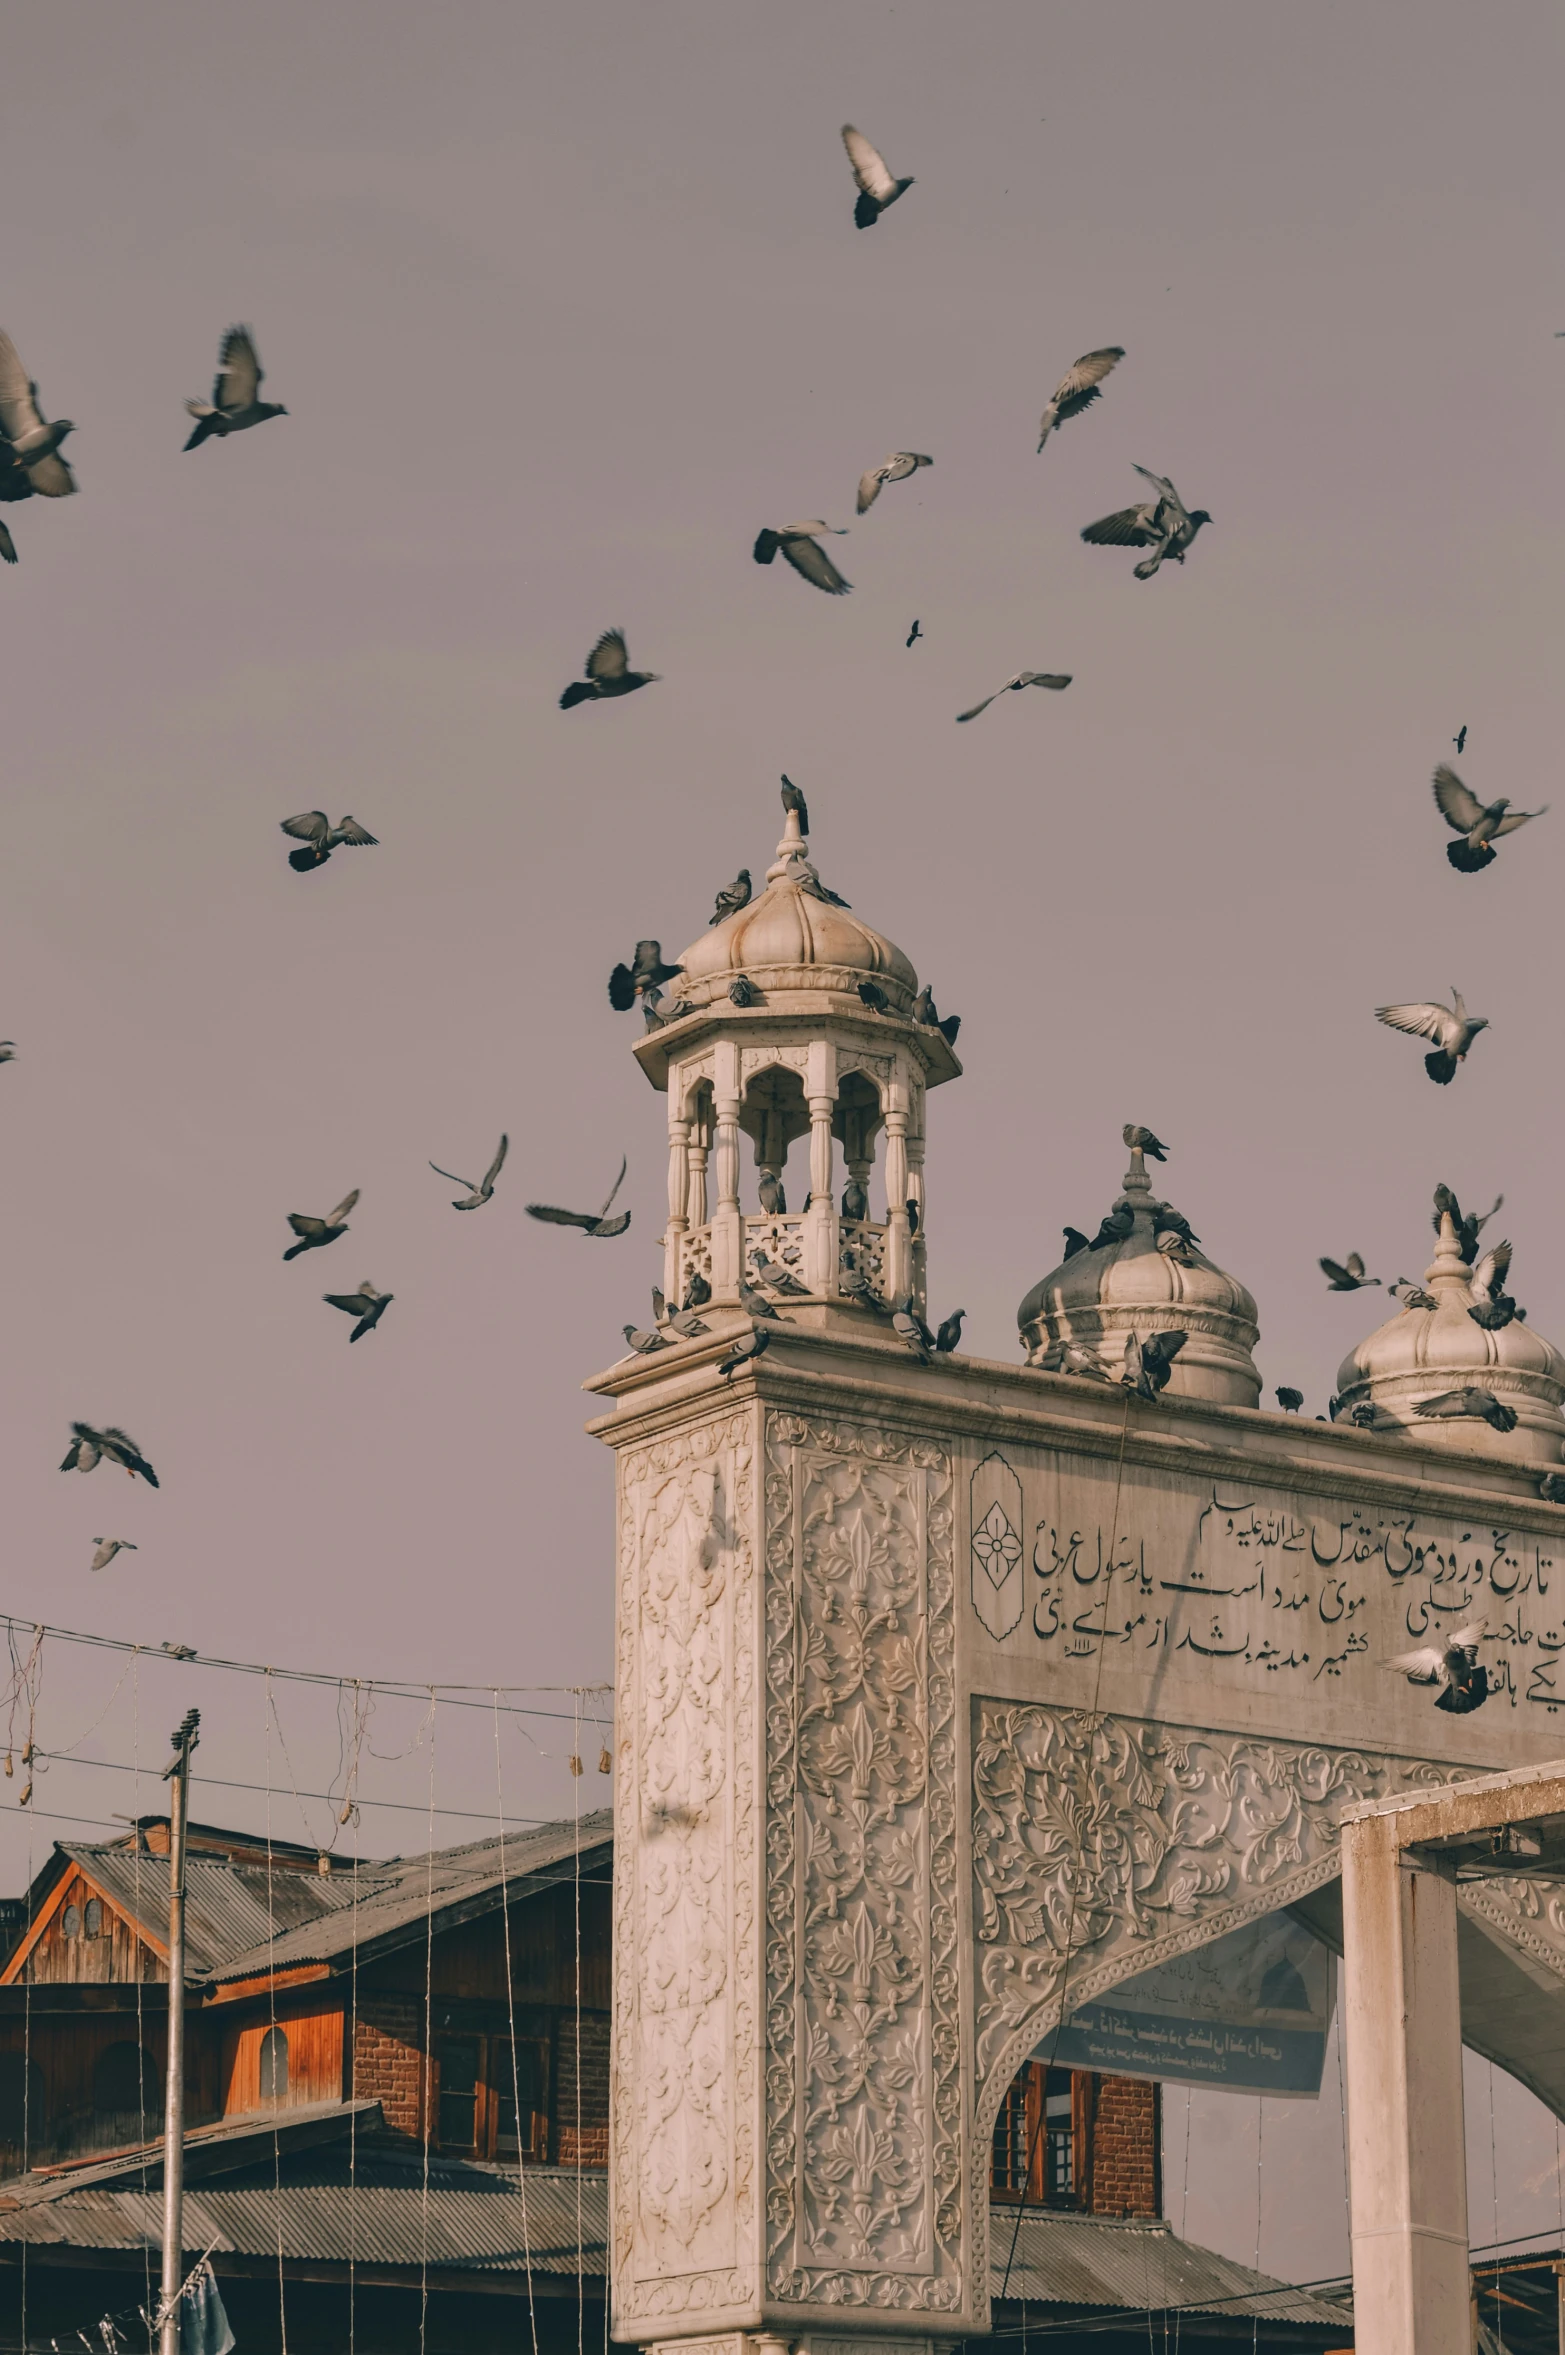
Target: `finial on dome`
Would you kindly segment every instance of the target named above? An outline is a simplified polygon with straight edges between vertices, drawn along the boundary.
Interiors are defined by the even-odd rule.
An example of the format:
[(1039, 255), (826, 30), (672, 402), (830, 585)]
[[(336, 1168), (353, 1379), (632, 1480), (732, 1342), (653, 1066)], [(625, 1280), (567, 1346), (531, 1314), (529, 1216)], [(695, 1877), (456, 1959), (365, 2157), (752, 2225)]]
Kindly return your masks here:
[(1463, 1256), (1456, 1224), (1450, 1211), (1445, 1209), (1441, 1214), (1435, 1257), (1425, 1272), (1424, 1283), (1439, 1301), (1458, 1297), (1465, 1307), (1471, 1288), (1471, 1271)]
[(777, 847), (775, 864), (767, 870), (767, 882), (781, 878), (795, 860), (808, 860), (808, 842), (801, 825), (801, 813), (797, 806), (788, 806), (783, 836)]

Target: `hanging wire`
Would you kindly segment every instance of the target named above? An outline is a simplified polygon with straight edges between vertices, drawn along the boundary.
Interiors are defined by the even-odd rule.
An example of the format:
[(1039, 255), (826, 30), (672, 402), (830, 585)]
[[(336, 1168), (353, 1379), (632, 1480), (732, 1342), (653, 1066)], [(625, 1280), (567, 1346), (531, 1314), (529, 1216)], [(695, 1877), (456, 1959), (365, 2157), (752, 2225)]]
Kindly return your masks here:
[(573, 1861), (575, 2038), (575, 2140), (578, 2303), (578, 2355), (584, 2355), (585, 2307), (585, 2282), (583, 2150), (583, 2072), (581, 1983), (582, 1975), (580, 1793), (580, 1694), (577, 1695), (572, 1764), (577, 1774), (573, 1783), (574, 1843)]
[[(135, 1974), (138, 2107), (138, 2135), (144, 2147), (149, 2142), (146, 2106), (148, 2089), (144, 2012), (145, 1960), (148, 1951), (141, 1935), (141, 1925), (144, 1920), (141, 1885), (145, 1845), (140, 1827), (139, 1658), (132, 1661), (133, 1751), (137, 1767), (137, 1779), (133, 1789), (133, 1810), (138, 1823), (132, 1835), (132, 1883), (135, 1924), (132, 1953)], [(142, 2236), (145, 2308), (150, 2312), (153, 2306), (150, 2236)], [(143, 2188), (147, 2179), (143, 2171)]]
[(431, 2148), (435, 2120), (434, 2111), (435, 2065), (432, 2017), (433, 1873), (435, 1801), (436, 1691), (429, 1687), (428, 1845), (426, 1859), (426, 1964), (423, 2089), (423, 2144), (421, 2190), (421, 2249), (419, 2339), (420, 2355), (427, 2353), (429, 2205)]
[[(266, 1888), (269, 1952), (275, 1943), (274, 1868), (271, 1814), (271, 1731), (276, 1718), (275, 1697), (270, 1678), (265, 1681), (264, 1753), (267, 1785), (265, 1833), (266, 1851)], [(281, 2137), (274, 2133), (272, 2140), (274, 2179), (274, 2217), (277, 2239), (277, 2271), (281, 2352), (287, 2355), (287, 2325), (280, 2174)], [(272, 2100), (277, 2101), (277, 2075), (276, 2040), (278, 2032), (276, 2001), (276, 1971), (268, 1972), (268, 2034), (258, 2053), (258, 2099), (260, 2094), (260, 2062), (270, 2049)], [(281, 1741), (281, 1726), (277, 1722), (277, 1732)]]
[[(63, 1759), (77, 1768), (133, 1774), (136, 1770), (132, 1762), (69, 1756), (65, 1753), (40, 1750), (35, 1755), (44, 1762)], [(261, 1795), (266, 1787), (262, 1784), (205, 1774), (191, 1773), (191, 1788), (234, 1790)], [(427, 1817), (426, 1803), (355, 1798), (355, 1805), (380, 1811), (407, 1812)], [(441, 1818), (488, 1823), (493, 1819), (484, 1811), (437, 1808), (434, 1813)], [(410, 1755), (420, 1745), (417, 1738), (401, 1752), (381, 1753), (368, 1744), (371, 1756), (386, 1762), (396, 1762)], [(337, 1793), (330, 1789), (324, 1791), (296, 1790), (295, 1797), (337, 1805)], [(51, 1820), (97, 1823), (111, 1819), (55, 1814)], [(517, 1817), (516, 1821), (541, 1823), (553, 1819)], [(49, 1812), (34, 1808), (33, 1813), (41, 1816)]]
[(510, 1896), (506, 1874), (506, 1829), (499, 1713), (497, 1706), (493, 1722), (502, 1901), (501, 1911), (507, 2000), (513, 2109), (517, 2136), (517, 2177), (520, 2199), (524, 2268), (533, 2355), (537, 2355), (538, 2339), (528, 2212), (526, 2153), (520, 2097), (520, 2078), (516, 2023), (514, 1972), (510, 1931)]

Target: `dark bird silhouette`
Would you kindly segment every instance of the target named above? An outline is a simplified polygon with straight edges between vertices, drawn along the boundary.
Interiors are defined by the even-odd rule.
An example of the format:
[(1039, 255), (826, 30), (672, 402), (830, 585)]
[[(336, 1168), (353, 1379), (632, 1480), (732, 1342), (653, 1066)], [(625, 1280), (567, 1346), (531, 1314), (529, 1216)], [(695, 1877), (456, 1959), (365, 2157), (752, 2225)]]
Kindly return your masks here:
[(841, 1199), (841, 1215), (846, 1221), (862, 1222), (868, 1218), (869, 1204), (867, 1190), (859, 1180), (850, 1176)]
[(561, 710), (567, 710), (585, 701), (623, 696), (652, 683), (658, 683), (663, 675), (630, 669), (625, 636), (620, 629), (610, 629), (600, 636), (585, 662), (585, 679), (570, 684), (559, 699)]
[(1150, 1400), (1160, 1395), (1170, 1381), (1173, 1361), (1185, 1345), (1188, 1337), (1183, 1330), (1171, 1330), (1152, 1334), (1144, 1343), (1133, 1333), (1126, 1336), (1123, 1382), (1141, 1396)]
[(1279, 1385), (1274, 1393), (1283, 1412), (1295, 1414), (1299, 1413), (1303, 1404), (1303, 1393), (1294, 1388)]
[(210, 438), (223, 437), (288, 413), (284, 405), (263, 401), (258, 396), (264, 373), (257, 354), (252, 330), (244, 326), (230, 327), (220, 346), (220, 360), (210, 402), (186, 400), (187, 413), (197, 421), (183, 448), (191, 451)]
[(1153, 1205), (1154, 1234), (1160, 1241), (1169, 1234), (1188, 1247), (1198, 1247), (1200, 1239), (1194, 1235), (1187, 1218), (1167, 1202), (1159, 1202)]
[(1072, 674), (1049, 674), (1028, 670), (1016, 674), (997, 690), (977, 704), (957, 716), (958, 725), (969, 722), (981, 714), (1002, 694), (1032, 686), (1063, 692), (1072, 682)]
[(758, 1193), (761, 1207), (767, 1216), (786, 1216), (786, 1196), (782, 1179), (774, 1170), (763, 1169), (759, 1176)]
[(508, 1150), (508, 1136), (502, 1133), (496, 1153), (483, 1178), (476, 1182), (456, 1175), (430, 1162), (431, 1168), (442, 1177), (467, 1189), (466, 1198), (455, 1201), (451, 1206), (460, 1211), (472, 1211), (488, 1203), (492, 1197), (495, 1181), (504, 1163)]
[(1432, 1419), (1482, 1419), (1503, 1434), (1515, 1428), (1517, 1420), (1515, 1411), (1500, 1401), (1485, 1387), (1470, 1385), (1444, 1392), (1418, 1402), (1415, 1411), (1419, 1416)]
[(934, 1347), (937, 1354), (950, 1354), (959, 1347), (965, 1310), (958, 1310), (942, 1321), (936, 1333)]
[(1404, 1034), (1429, 1038), (1436, 1042), (1435, 1050), (1423, 1058), (1427, 1074), (1436, 1084), (1449, 1085), (1480, 1031), (1490, 1026), (1487, 1018), (1468, 1016), (1461, 993), (1453, 987), (1453, 1007), (1426, 1002), (1376, 1007), (1376, 1019)]
[(1488, 1696), (1487, 1672), (1477, 1658), (1483, 1630), (1475, 1623), (1447, 1633), (1440, 1641), (1390, 1658), (1381, 1663), (1387, 1670), (1404, 1675), (1412, 1685), (1440, 1687), (1435, 1706), (1454, 1714), (1466, 1714), (1479, 1707)]
[(634, 1005), (636, 998), (657, 990), (661, 983), (678, 975), (683, 968), (663, 964), (660, 941), (642, 940), (637, 942), (631, 965), (619, 964), (612, 970), (608, 985), (611, 1007), (616, 1011), (627, 1011)]
[(154, 1488), (160, 1486), (155, 1472), (136, 1443), (121, 1428), (109, 1426), (97, 1428), (80, 1421), (72, 1421), (73, 1440), (60, 1470), (91, 1472), (100, 1460), (116, 1465), (132, 1476), (138, 1475)]
[(380, 1291), (367, 1279), (362, 1281), (355, 1293), (342, 1295), (323, 1295), (324, 1302), (358, 1319), (349, 1337), (350, 1345), (375, 1329), (394, 1296)]
[(911, 176), (899, 179), (893, 176), (879, 152), (853, 125), (843, 125), (841, 134), (859, 191), (854, 210), (855, 224), (861, 229), (875, 225), (881, 213), (897, 201), (913, 183)]
[(796, 812), (799, 819), (800, 832), (807, 838), (810, 831), (807, 802), (804, 794), (784, 773), (780, 781), (782, 803), (785, 813)]
[(1154, 553), (1133, 568), (1136, 579), (1152, 578), (1166, 560), (1182, 564), (1199, 531), (1213, 519), (1205, 509), (1188, 510), (1170, 481), (1137, 464), (1134, 469), (1158, 490), (1157, 498), (1120, 511), (1082, 528), (1081, 539), (1092, 545), (1148, 546)]
[(912, 1018), (919, 1024), (939, 1030), (949, 1043), (954, 1045), (961, 1023), (961, 1016), (954, 1016), (943, 1019), (939, 1016), (931, 988), (926, 986), (917, 993), (912, 1008)]
[(910, 1197), (905, 1200), (905, 1210), (909, 1225), (910, 1234), (916, 1236), (920, 1223), (920, 1209), (917, 1199)]
[(1160, 1161), (1166, 1161), (1168, 1149), (1149, 1128), (1138, 1124), (1128, 1123), (1122, 1129), (1122, 1140), (1127, 1147), (1133, 1150), (1139, 1149), (1144, 1155)]
[(698, 1271), (692, 1270), (688, 1278), (681, 1307), (686, 1310), (697, 1309), (709, 1303), (712, 1297), (710, 1284)]
[(1091, 1240), (1081, 1231), (1067, 1225), (1063, 1231), (1064, 1241), (1063, 1265), (1079, 1253), (1094, 1248)]
[(1471, 1280), (1472, 1303), (1468, 1310), (1469, 1317), (1484, 1330), (1500, 1330), (1519, 1317), (1516, 1301), (1504, 1290), (1512, 1257), (1512, 1245), (1505, 1240), (1483, 1256), (1474, 1268)]
[(336, 1241), (347, 1229), (347, 1220), (360, 1197), (360, 1189), (354, 1188), (326, 1218), (294, 1213), (287, 1214), (287, 1222), (299, 1239), (283, 1252), (283, 1260), (287, 1262), (308, 1251), (324, 1247)]
[(8, 1040), (0, 1041), (0, 1064), (16, 1059), (15, 1048), (15, 1042)]
[(1348, 1253), (1345, 1264), (1323, 1257), (1318, 1262), (1328, 1279), (1328, 1288), (1334, 1291), (1346, 1292), (1380, 1285), (1382, 1280), (1367, 1277), (1365, 1264), (1359, 1253)]
[(924, 635), (919, 620), (915, 618), (906, 642), (907, 649), (911, 649)]
[(1464, 1215), (1458, 1199), (1449, 1187), (1440, 1182), (1434, 1190), (1431, 1224), (1435, 1232), (1439, 1234), (1445, 1216), (1451, 1216), (1459, 1250), (1464, 1261), (1470, 1265), (1476, 1260), (1481, 1232), (1504, 1204), (1503, 1193), (1497, 1196), (1488, 1213)]
[(324, 865), (335, 848), (376, 846), (379, 841), (348, 814), (334, 828), (325, 813), (317, 810), (301, 813), (280, 824), (280, 830), (297, 839), (301, 846), (289, 853), (289, 865), (297, 871), (306, 872)]
[(1052, 431), (1071, 418), (1082, 413), (1101, 397), (1101, 384), (1125, 355), (1123, 347), (1106, 347), (1081, 356), (1059, 383), (1042, 413), (1037, 448), (1040, 454)]
[(1446, 845), (1446, 854), (1453, 867), (1463, 872), (1476, 872), (1494, 862), (1493, 842), (1546, 812), (1549, 804), (1534, 812), (1515, 810), (1504, 796), (1487, 805), (1481, 803), (1449, 766), (1441, 763), (1433, 773), (1433, 795), (1441, 814), (1460, 839)]
[(1104, 1217), (1096, 1234), (1090, 1241), (1089, 1249), (1096, 1250), (1113, 1247), (1128, 1239), (1133, 1230), (1134, 1214), (1127, 1203), (1120, 1203)]
[[(33, 496), (59, 498), (71, 495), (78, 489), (70, 466), (61, 453), (62, 442), (75, 429), (70, 419), (47, 420), (39, 404), (36, 388), (8, 335), (0, 329), (0, 502), (19, 503)], [(0, 558), (14, 565), (19, 559), (10, 533), (0, 523)]]
[(744, 973), (738, 973), (730, 982), (728, 992), (731, 1002), (742, 1008), (750, 1007), (759, 1002), (761, 994)]
[(857, 494), (857, 512), (863, 514), (875, 503), (883, 484), (904, 479), (922, 468), (932, 466), (934, 460), (929, 456), (900, 450), (890, 455), (876, 467), (865, 472), (860, 478)]
[(713, 916), (709, 919), (709, 928), (718, 924), (734, 913), (742, 911), (750, 902), (752, 894), (751, 870), (741, 869), (731, 885), (719, 891), (716, 897)]
[(913, 1310), (911, 1297), (905, 1297), (892, 1309), (891, 1320), (892, 1328), (905, 1347), (923, 1363), (929, 1363), (934, 1346), (934, 1337), (921, 1317)]
[(730, 1380), (736, 1371), (759, 1358), (768, 1346), (771, 1338), (769, 1331), (765, 1326), (753, 1326), (737, 1339), (717, 1365), (717, 1372), (726, 1380)]
[(884, 1014), (890, 1012), (890, 1002), (886, 994), (879, 985), (871, 981), (861, 981), (857, 986), (857, 993), (865, 1007), (878, 1013)]
[(1465, 752), (1465, 743), (1468, 731), (1467, 725), (1464, 723), (1460, 728), (1458, 734), (1452, 741), (1459, 757)]
[(852, 587), (818, 543), (820, 534), (846, 535), (846, 527), (832, 527), (820, 518), (776, 527), (763, 527), (755, 542), (753, 552), (755, 563), (768, 566), (779, 552), (800, 576), (824, 592), (837, 596), (849, 592)]
[(593, 1238), (608, 1239), (625, 1233), (631, 1221), (631, 1212), (626, 1212), (611, 1220), (608, 1213), (626, 1175), (627, 1161), (622, 1157), (621, 1169), (607, 1198), (598, 1213), (582, 1213), (544, 1204), (529, 1203), (525, 1206), (528, 1215), (544, 1222), (579, 1227)]
[(1565, 1504), (1565, 1474), (1557, 1472), (1547, 1472), (1540, 1478), (1540, 1493), (1545, 1500), (1558, 1504)]

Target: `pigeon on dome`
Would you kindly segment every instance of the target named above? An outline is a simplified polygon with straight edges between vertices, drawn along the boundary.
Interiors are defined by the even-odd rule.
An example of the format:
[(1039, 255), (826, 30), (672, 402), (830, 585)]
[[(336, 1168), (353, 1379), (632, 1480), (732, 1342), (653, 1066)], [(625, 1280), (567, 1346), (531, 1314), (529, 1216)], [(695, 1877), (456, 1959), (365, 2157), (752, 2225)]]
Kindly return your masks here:
[(1440, 1182), (1434, 1190), (1431, 1224), (1436, 1234), (1440, 1234), (1442, 1217), (1448, 1211), (1451, 1215), (1462, 1257), (1470, 1265), (1477, 1261), (1479, 1238), (1483, 1229), (1504, 1204), (1504, 1194), (1498, 1194), (1488, 1213), (1463, 1215), (1458, 1199), (1449, 1187)]

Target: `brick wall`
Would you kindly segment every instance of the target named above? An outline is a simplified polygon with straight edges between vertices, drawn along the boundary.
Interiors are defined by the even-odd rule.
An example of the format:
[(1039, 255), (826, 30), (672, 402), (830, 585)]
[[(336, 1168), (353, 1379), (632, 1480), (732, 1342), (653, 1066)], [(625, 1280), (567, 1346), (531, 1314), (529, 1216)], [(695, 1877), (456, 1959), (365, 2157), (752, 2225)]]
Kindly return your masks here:
[(1089, 2210), (1098, 2215), (1157, 2215), (1161, 2213), (1160, 2151), (1161, 2140), (1160, 2089), (1155, 2082), (1102, 2075), (1092, 2081)]
[(415, 2137), (421, 2132), (423, 2007), (414, 1999), (377, 1995), (361, 2000), (353, 2030), (351, 2094), (356, 2098), (380, 2099), (388, 2127)]
[[(582, 2012), (580, 2024), (580, 2060), (579, 2071), (575, 2015), (566, 2012), (559, 2016), (556, 2062), (555, 2134), (553, 2155), (561, 2165), (606, 2169), (608, 2162), (609, 2068), (610, 2019), (608, 2013)], [(581, 2092), (578, 2129), (578, 2083)]]

